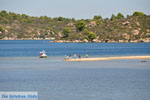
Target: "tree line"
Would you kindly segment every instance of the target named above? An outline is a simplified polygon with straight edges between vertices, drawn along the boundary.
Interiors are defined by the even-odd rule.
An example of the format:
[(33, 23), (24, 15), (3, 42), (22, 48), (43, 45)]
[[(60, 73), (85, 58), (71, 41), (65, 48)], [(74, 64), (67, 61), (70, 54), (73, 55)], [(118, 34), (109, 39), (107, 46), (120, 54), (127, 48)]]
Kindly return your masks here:
[[(95, 15), (92, 19), (83, 19), (77, 20), (73, 18), (57, 17), (53, 18), (45, 16), (36, 17), (32, 16), (29, 16), (25, 14), (17, 14), (12, 12), (8, 12), (4, 10), (0, 12), (0, 39), (3, 39), (4, 37), (15, 38), (19, 39), (20, 38), (39, 38), (46, 39), (44, 38), (54, 37), (55, 39), (70, 40), (83, 40), (85, 39), (89, 41), (93, 41), (95, 39), (101, 39), (105, 40), (109, 39), (113, 40), (126, 39), (122, 34), (126, 34), (130, 36), (129, 40), (130, 39), (136, 39), (149, 37), (150, 36), (146, 36), (148, 28), (149, 30), (150, 28), (150, 16), (138, 11), (134, 12), (132, 15), (128, 15), (125, 17), (122, 13), (118, 13), (117, 15), (112, 14), (111, 18), (103, 18), (99, 15)], [(140, 34), (134, 36), (132, 31), (135, 31), (133, 30), (138, 30)]]

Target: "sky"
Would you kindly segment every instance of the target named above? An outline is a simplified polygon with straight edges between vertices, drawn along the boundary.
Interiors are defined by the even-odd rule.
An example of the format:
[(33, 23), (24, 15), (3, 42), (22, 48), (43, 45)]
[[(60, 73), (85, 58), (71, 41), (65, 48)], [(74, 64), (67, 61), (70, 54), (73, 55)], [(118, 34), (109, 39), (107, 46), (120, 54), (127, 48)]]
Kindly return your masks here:
[(133, 14), (133, 12), (138, 11), (144, 12), (145, 14), (150, 15), (150, 0), (0, 0), (0, 11), (3, 10), (10, 12), (13, 12), (21, 14), (26, 14), (30, 16), (39, 16), (58, 17), (60, 16), (68, 18), (83, 19), (91, 19), (96, 15), (100, 15), (104, 18), (108, 17), (109, 19), (113, 13), (114, 14), (117, 15), (117, 13), (121, 12), (124, 16)]

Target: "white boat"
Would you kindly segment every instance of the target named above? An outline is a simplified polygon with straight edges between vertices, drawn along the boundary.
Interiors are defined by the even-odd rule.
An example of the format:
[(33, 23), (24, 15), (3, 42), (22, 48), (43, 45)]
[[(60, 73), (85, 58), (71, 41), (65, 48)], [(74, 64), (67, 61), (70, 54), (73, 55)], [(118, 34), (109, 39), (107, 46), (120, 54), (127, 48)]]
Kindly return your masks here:
[(43, 50), (44, 51), (40, 52), (40, 58), (47, 58), (46, 52)]

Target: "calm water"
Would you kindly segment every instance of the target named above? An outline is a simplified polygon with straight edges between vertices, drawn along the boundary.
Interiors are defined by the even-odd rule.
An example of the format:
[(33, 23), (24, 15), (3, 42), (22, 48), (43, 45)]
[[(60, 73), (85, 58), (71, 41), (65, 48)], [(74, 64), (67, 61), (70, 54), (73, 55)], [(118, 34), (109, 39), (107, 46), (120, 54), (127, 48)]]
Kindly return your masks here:
[[(2, 41), (1, 39), (0, 44), (0, 91), (38, 91), (39, 96), (39, 100), (150, 100), (150, 60), (121, 60), (103, 61), (81, 62), (67, 62), (63, 61), (63, 55), (68, 54), (79, 53), (83, 55), (87, 52), (89, 55), (89, 57), (112, 56), (117, 56), (140, 55), (150, 55), (150, 43), (49, 43), (49, 41), (26, 41), (22, 40), (12, 41)], [(39, 59), (39, 53), (42, 49), (46, 50), (48, 57), (47, 59)], [(145, 61), (147, 62), (140, 62)]]
[(87, 52), (89, 55), (90, 56), (116, 56), (121, 55), (119, 56), (132, 55), (150, 55), (150, 43), (50, 43), (49, 41), (39, 40), (38, 41), (32, 40), (13, 40), (8, 41), (0, 40), (0, 57), (16, 57), (35, 56), (39, 56), (39, 52), (43, 50), (44, 49), (47, 53), (48, 56), (63, 56), (67, 54), (75, 54), (73, 53), (85, 55)]

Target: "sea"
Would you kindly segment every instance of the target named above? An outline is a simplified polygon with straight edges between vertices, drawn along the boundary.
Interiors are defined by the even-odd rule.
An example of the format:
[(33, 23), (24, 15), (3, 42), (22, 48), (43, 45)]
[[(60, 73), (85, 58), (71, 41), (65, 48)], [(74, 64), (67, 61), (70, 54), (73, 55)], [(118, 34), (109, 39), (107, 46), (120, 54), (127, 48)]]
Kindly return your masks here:
[[(64, 55), (76, 55), (80, 54), (83, 59), (87, 53), (89, 58), (98, 57), (103, 57), (126, 56), (150, 56), (150, 43), (54, 43), (49, 40), (0, 40), (0, 91), (11, 92), (28, 92), (33, 91), (38, 92), (38, 100), (150, 100), (150, 60), (142, 59), (119, 60), (97, 61), (88, 61), (68, 62), (64, 61)], [(48, 57), (43, 59), (39, 57), (42, 50), (45, 50)]]

